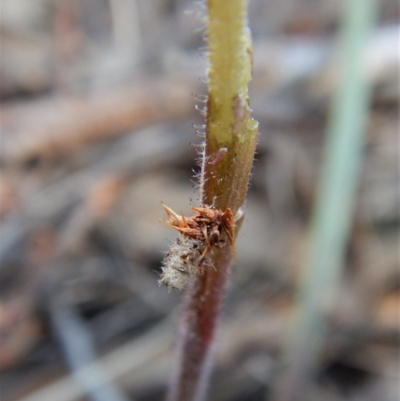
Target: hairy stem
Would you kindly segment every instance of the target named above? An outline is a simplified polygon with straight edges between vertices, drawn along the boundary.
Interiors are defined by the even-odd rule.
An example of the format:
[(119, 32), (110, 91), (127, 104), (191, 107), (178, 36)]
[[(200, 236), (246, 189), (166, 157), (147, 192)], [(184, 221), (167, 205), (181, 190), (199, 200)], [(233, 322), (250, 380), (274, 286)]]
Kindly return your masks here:
[[(227, 208), (231, 208), (234, 214), (238, 213), (245, 200), (256, 145), (258, 123), (250, 117), (250, 112), (247, 86), (251, 76), (251, 59), (252, 55), (250, 34), (247, 24), (247, 2), (243, 0), (207, 0), (208, 17), (207, 26), (207, 36), (210, 62), (206, 126), (206, 140), (202, 174), (204, 186), (200, 189), (203, 205), (211, 205), (223, 211)], [(220, 310), (228, 274), (232, 261), (232, 249), (227, 246), (222, 249), (214, 249), (211, 258), (215, 269), (209, 268), (201, 275), (196, 277), (187, 289), (184, 300), (178, 343), (178, 369), (168, 395), (168, 401), (202, 401), (205, 397), (212, 366), (212, 353)]]
[(186, 291), (180, 325), (178, 348), (178, 368), (167, 399), (171, 401), (199, 401), (204, 400), (207, 389), (212, 366), (213, 346), (218, 318), (227, 278), (227, 273), (231, 263), (231, 254), (219, 251), (214, 258), (218, 270), (211, 269), (194, 280)]
[(252, 61), (252, 51), (250, 33), (247, 26), (246, 1), (240, 0), (235, 0), (227, 2), (222, 0), (209, 0), (207, 3), (209, 12), (208, 37), (210, 65), (208, 91), (206, 135), (206, 145), (205, 182), (203, 196), (203, 203), (215, 206), (223, 210), (229, 206), (235, 214), (243, 203), (247, 192), (249, 176), (253, 161), (258, 131), (258, 124), (250, 115), (248, 92), (248, 83), (251, 77)]

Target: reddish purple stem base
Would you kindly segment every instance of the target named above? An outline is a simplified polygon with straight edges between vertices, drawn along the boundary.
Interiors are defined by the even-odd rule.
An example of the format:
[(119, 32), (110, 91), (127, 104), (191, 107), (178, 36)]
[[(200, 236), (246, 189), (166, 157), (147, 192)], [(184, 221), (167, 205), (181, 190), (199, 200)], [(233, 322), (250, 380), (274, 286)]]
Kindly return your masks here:
[(214, 250), (213, 261), (216, 269), (209, 268), (203, 275), (195, 278), (188, 288), (185, 294), (177, 342), (178, 352), (178, 360), (176, 372), (168, 393), (167, 401), (201, 401), (205, 399), (213, 363), (213, 347), (217, 325), (229, 269), (232, 261), (231, 250), (227, 247), (221, 250)]

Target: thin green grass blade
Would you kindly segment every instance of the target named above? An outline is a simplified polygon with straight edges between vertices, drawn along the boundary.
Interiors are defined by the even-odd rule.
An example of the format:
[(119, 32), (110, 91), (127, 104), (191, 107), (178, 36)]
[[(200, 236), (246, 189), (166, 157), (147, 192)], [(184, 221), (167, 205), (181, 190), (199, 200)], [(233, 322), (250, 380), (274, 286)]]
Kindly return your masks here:
[(374, 23), (376, 12), (376, 0), (352, 0), (343, 3), (345, 7), (340, 34), (341, 64), (341, 75), (336, 94), (332, 101), (330, 120), (328, 124), (326, 143), (321, 175), (317, 192), (317, 199), (311, 229), (310, 246), (299, 291), (297, 311), (287, 345), (285, 361), (286, 371), (273, 399), (283, 401), (308, 399), (303, 392), (310, 377), (315, 370), (324, 337), (325, 320), (324, 315), (335, 300), (335, 291), (343, 264), (353, 218), (363, 143), (363, 133), (369, 105), (369, 88), (364, 74), (365, 46)]

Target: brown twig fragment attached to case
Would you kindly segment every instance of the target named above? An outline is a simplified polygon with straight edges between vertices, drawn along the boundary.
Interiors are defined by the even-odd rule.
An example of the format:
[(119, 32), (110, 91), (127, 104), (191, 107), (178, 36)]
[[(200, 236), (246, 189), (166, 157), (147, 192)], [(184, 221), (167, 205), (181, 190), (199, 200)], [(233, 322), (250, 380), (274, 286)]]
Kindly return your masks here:
[(191, 207), (196, 215), (189, 217), (179, 215), (167, 206), (163, 205), (165, 211), (169, 219), (163, 223), (179, 231), (180, 235), (172, 245), (169, 251), (165, 254), (162, 266), (162, 274), (159, 283), (164, 283), (171, 288), (180, 290), (186, 287), (191, 278), (196, 275), (203, 273), (205, 268), (213, 265), (207, 256), (210, 251), (212, 252), (213, 247), (220, 248), (225, 247), (226, 243), (225, 235), (235, 256), (235, 222), (232, 210), (228, 208), (223, 212), (217, 209), (209, 207)]

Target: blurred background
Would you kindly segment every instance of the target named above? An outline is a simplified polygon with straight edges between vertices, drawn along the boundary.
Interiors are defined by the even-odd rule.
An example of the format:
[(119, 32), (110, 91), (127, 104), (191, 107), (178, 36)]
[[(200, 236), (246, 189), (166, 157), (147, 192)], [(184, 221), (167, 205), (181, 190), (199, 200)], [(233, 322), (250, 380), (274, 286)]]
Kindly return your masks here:
[[(158, 222), (163, 216), (161, 201), (186, 215), (198, 199), (192, 180), (196, 154), (190, 144), (200, 142), (194, 131), (205, 122), (194, 106), (204, 107), (205, 82), (204, 12), (200, 3), (182, 0), (1, 0), (1, 145), (0, 168), (0, 392), (2, 401), (93, 401), (162, 400), (174, 361), (174, 345), (181, 294), (158, 286), (160, 263), (175, 233)], [(337, 0), (249, 0), (249, 18), (254, 41), (254, 75), (249, 92), (254, 116), (260, 123), (260, 137), (246, 209), (246, 217), (237, 242), (239, 257), (232, 270), (219, 332), (209, 401), (267, 400), (276, 382), (303, 264), (328, 115), (329, 102), (337, 84), (337, 36), (342, 8)], [(329, 311), (327, 332), (318, 357), (318, 370), (311, 384), (311, 400), (398, 401), (400, 276), (399, 265), (399, 158), (398, 121), (399, 91), (399, 6), (397, 0), (380, 0), (376, 26), (367, 45), (365, 66), (373, 100), (366, 125), (361, 177), (338, 301)]]

